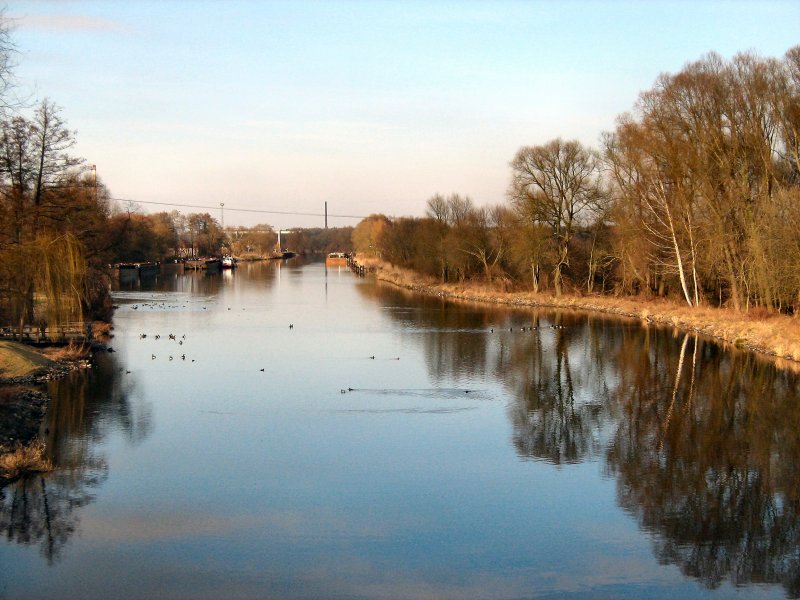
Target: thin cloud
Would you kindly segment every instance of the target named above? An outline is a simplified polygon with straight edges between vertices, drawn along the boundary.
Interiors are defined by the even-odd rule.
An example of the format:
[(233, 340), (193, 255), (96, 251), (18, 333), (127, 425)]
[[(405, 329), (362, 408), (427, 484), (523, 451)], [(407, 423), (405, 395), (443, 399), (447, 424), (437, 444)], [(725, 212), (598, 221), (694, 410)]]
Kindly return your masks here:
[(390, 123), (363, 121), (331, 120), (309, 121), (249, 120), (243, 123), (244, 131), (257, 130), (266, 130), (282, 139), (300, 142), (334, 142), (339, 145), (371, 143), (387, 135), (394, 134), (401, 135), (407, 131), (406, 127)]
[(121, 23), (101, 17), (86, 15), (28, 15), (12, 18), (19, 27), (29, 29), (35, 29), (56, 32), (114, 32), (122, 29)]

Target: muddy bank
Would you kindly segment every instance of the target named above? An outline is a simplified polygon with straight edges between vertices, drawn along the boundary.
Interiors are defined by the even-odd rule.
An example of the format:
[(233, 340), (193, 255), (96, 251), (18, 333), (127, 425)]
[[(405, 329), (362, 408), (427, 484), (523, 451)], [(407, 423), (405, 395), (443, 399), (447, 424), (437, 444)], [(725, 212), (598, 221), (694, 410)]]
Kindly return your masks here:
[(49, 400), (48, 395), (42, 391), (16, 386), (7, 386), (0, 389), (0, 453), (14, 449), (18, 445), (27, 445), (38, 436)]
[(589, 311), (630, 318), (653, 324), (671, 326), (683, 331), (694, 332), (749, 350), (795, 363), (800, 361), (800, 319), (769, 313), (742, 313), (731, 310), (703, 306), (694, 308), (660, 299), (628, 298), (595, 295), (589, 296), (565, 295), (558, 297), (530, 292), (506, 292), (473, 283), (455, 284), (443, 284), (380, 261), (359, 259), (360, 263), (369, 266), (379, 280), (417, 292), (449, 299), (506, 305), (520, 307)]
[(44, 417), (47, 411), (50, 399), (43, 387), (47, 381), (58, 379), (73, 371), (91, 367), (91, 361), (88, 357), (54, 362), (48, 361), (46, 365), (35, 369), (22, 376), (7, 378), (0, 378), (0, 455), (31, 444), (39, 435)]

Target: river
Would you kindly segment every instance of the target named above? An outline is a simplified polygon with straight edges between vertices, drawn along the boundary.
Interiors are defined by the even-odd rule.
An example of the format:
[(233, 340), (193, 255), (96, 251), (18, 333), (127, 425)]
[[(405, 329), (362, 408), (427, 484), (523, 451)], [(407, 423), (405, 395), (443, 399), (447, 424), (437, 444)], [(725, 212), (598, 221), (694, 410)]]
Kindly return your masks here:
[(727, 349), (693, 335), (600, 316), (460, 304), (412, 294), (323, 264), (297, 260), (251, 264), (220, 274), (166, 272), (115, 292), (113, 352), (99, 356), (94, 368), (49, 385), (53, 400), (43, 428), (57, 470), (0, 489), (0, 599), (26, 598), (764, 598), (800, 597), (800, 398), (798, 377), (753, 354)]

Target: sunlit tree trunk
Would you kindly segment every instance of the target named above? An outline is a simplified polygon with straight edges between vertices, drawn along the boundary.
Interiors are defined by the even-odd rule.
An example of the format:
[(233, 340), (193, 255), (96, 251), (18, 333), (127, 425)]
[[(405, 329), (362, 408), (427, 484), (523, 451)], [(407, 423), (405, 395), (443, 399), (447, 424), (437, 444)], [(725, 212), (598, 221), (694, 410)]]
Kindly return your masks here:
[(532, 284), (534, 293), (539, 293), (540, 273), (540, 263), (532, 261), (530, 265), (531, 269), (532, 277)]

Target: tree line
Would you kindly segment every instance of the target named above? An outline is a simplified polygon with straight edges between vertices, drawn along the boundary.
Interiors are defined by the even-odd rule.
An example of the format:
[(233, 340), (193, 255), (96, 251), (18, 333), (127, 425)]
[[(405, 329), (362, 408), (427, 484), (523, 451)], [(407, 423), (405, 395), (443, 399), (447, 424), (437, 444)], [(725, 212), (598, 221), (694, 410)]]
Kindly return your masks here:
[[(77, 134), (68, 127), (60, 108), (48, 97), (34, 104), (16, 100), (13, 73), (15, 50), (7, 22), (0, 13), (0, 327), (21, 332), (28, 326), (55, 329), (68, 324), (82, 326), (85, 319), (110, 319), (111, 265), (120, 262), (138, 262), (232, 253), (239, 256), (264, 257), (273, 251), (278, 235), (269, 225), (225, 229), (208, 213), (182, 214), (176, 211), (145, 215), (129, 207), (115, 205), (106, 186), (98, 179), (96, 167), (73, 153)], [(294, 231), (292, 246), (309, 251), (349, 251), (352, 227), (333, 230), (313, 229)]]
[[(268, 224), (258, 224), (250, 227), (238, 226), (222, 227), (219, 221), (207, 213), (193, 213), (185, 214), (175, 210), (156, 214), (120, 213), (112, 216), (109, 222), (112, 232), (115, 262), (123, 261), (130, 262), (177, 260), (194, 257), (232, 255), (240, 259), (253, 260), (268, 258), (276, 251), (278, 240), (278, 231)], [(352, 227), (333, 228), (293, 228), (289, 230), (281, 230), (281, 246), (297, 253), (321, 253), (351, 250)]]
[[(599, 150), (563, 138), (520, 148), (512, 160), (507, 203), (490, 207), (477, 207), (468, 196), (437, 194), (428, 199), (424, 218), (394, 218), (374, 214), (353, 228), (294, 230), (290, 237), (293, 250), (319, 252), (356, 250), (446, 281), (478, 280), (501, 289), (678, 297), (691, 306), (706, 304), (796, 313), (800, 300), (800, 45), (778, 60), (742, 53), (728, 61), (712, 53), (672, 74), (663, 74), (617, 122), (616, 130), (603, 134)], [(12, 43), (0, 19), (0, 322), (21, 329), (33, 323), (43, 327), (110, 315), (110, 264), (121, 261), (143, 261), (227, 253), (243, 256), (264, 256), (273, 249), (278, 235), (269, 225), (225, 229), (208, 213), (182, 214), (176, 211), (145, 215), (116, 206), (93, 166), (74, 154), (75, 132), (69, 129), (59, 107), (47, 98), (30, 107), (10, 100)]]
[(632, 110), (618, 117), (615, 130), (604, 134), (598, 149), (560, 138), (520, 148), (510, 163), (511, 175), (506, 204), (478, 208), (468, 196), (436, 194), (427, 200), (426, 217), (392, 219), (376, 214), (361, 222), (353, 233), (356, 250), (445, 281), (479, 280), (504, 289), (529, 289), (536, 291), (676, 297), (690, 306), (709, 304), (745, 310), (753, 307), (795, 313), (800, 303), (800, 49), (797, 45), (778, 60), (744, 52), (727, 61), (713, 52), (673, 74), (660, 74), (652, 88), (641, 93)]

